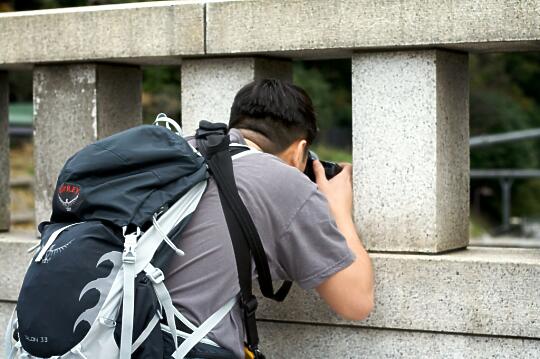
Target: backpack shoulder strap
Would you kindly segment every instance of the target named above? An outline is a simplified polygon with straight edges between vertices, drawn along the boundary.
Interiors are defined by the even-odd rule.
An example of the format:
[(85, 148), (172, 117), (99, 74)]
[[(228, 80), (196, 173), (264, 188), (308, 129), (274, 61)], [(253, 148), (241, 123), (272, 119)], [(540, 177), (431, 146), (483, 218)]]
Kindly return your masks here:
[(234, 176), (231, 154), (229, 150), (230, 140), (226, 132), (228, 127), (224, 124), (215, 124), (205, 121), (201, 121), (196, 137), (198, 149), (206, 157), (210, 172), (217, 183), (220, 199), (233, 245), (238, 272), (241, 291), (240, 296), (240, 303), (242, 308), (248, 344), (251, 350), (260, 357), (258, 350), (258, 337), (255, 317), (255, 313), (258, 303), (252, 292), (251, 265), (252, 256), (257, 269), (259, 285), (264, 296), (278, 301), (283, 301), (290, 289), (292, 282), (285, 281), (279, 290), (274, 292), (268, 261), (263, 246), (256, 228), (248, 211), (239, 195)]

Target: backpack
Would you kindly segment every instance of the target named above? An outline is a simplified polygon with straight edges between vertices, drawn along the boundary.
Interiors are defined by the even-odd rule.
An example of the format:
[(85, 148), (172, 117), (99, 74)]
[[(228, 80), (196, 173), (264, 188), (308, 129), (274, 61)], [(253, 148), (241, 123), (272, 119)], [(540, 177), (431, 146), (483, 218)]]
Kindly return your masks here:
[[(179, 358), (190, 357), (224, 359), (233, 358), (232, 353), (220, 347), (206, 336), (239, 301), (243, 314), (247, 340), (246, 356), (264, 358), (259, 351), (255, 314), (257, 303), (251, 288), (251, 257), (255, 262), (262, 295), (282, 301), (292, 285), (286, 281), (280, 290), (274, 292), (266, 257), (256, 229), (238, 193), (232, 168), (232, 158), (250, 154), (248, 147), (230, 144), (226, 125), (202, 121), (196, 135), (198, 151), (181, 136), (181, 130), (174, 121), (160, 114), (155, 124), (165, 123), (166, 127), (149, 125), (135, 127), (96, 142), (82, 149), (67, 161), (59, 175), (53, 197), (51, 219), (38, 225), (41, 238), (23, 281), (16, 308), (6, 330), (5, 346), (7, 358)], [(241, 291), (238, 296), (224, 300), (224, 305), (199, 326), (195, 326), (174, 307), (169, 293), (163, 282), (163, 270), (173, 255), (182, 255), (181, 234), (205, 191), (209, 175), (215, 178), (235, 253)]]

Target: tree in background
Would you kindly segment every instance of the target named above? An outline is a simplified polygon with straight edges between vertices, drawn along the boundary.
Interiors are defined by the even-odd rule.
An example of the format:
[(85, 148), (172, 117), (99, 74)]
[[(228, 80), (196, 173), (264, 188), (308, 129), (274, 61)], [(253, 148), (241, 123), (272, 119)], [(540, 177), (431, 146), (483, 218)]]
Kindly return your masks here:
[(143, 108), (143, 121), (146, 123), (152, 123), (157, 114), (162, 112), (181, 123), (181, 105), (180, 92), (181, 88), (180, 79), (180, 68), (176, 66), (168, 67), (161, 67), (154, 66), (143, 68), (143, 96), (142, 100)]
[[(472, 55), (470, 62), (471, 84), (470, 115), (471, 136), (506, 132), (531, 128), (540, 128), (540, 53), (510, 53), (508, 54), (488, 54)], [(512, 143), (475, 149), (471, 149), (471, 168), (540, 168), (540, 139)], [(540, 214), (540, 179), (518, 180), (514, 186), (512, 215), (531, 217)], [(501, 204), (497, 181), (472, 181), (471, 186), (471, 194), (483, 186), (493, 186), (495, 195), (492, 200), (484, 202), (481, 208), (484, 217), (499, 224)]]
[(307, 91), (314, 103), (318, 121), (319, 132), (313, 148), (321, 158), (341, 162), (352, 162), (352, 138), (351, 133), (352, 129), (351, 64), (349, 58), (323, 61), (295, 61), (293, 67), (293, 81)]
[[(470, 112), (471, 136), (521, 130), (540, 126), (540, 54), (483, 54), (471, 56), (471, 91)], [(540, 160), (538, 151), (540, 147), (539, 141), (532, 140), (510, 144), (474, 149), (471, 153), (471, 168), (533, 168), (538, 167)]]

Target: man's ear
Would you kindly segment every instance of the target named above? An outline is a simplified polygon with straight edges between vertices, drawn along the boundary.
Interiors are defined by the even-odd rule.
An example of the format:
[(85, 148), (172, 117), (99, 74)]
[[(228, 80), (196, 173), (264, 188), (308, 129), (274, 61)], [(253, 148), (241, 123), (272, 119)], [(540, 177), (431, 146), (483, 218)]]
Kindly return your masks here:
[(299, 139), (294, 142), (286, 149), (282, 152), (276, 155), (280, 158), (286, 163), (292, 166), (297, 168), (301, 171), (304, 171), (306, 164), (307, 158), (305, 154), (307, 150), (307, 141), (303, 139)]
[(307, 146), (307, 142), (305, 139), (301, 139), (296, 141), (291, 145), (293, 149), (292, 154), (293, 154), (292, 159), (292, 165), (297, 168), (301, 171), (303, 172), (305, 169), (307, 157), (306, 156)]

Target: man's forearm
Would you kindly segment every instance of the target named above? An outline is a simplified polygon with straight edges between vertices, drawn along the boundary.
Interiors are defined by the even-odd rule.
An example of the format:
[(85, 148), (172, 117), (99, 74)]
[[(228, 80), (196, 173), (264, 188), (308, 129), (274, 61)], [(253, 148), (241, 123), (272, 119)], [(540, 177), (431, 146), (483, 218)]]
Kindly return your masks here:
[(339, 314), (348, 319), (355, 320), (361, 320), (368, 316), (374, 306), (373, 271), (370, 259), (361, 242), (352, 219), (353, 204), (352, 199), (352, 168), (350, 164), (341, 164), (343, 168), (341, 172), (330, 180), (326, 179), (324, 169), (319, 161), (314, 161), (313, 166), (319, 189), (327, 198), (330, 210), (336, 220), (337, 225), (352, 252), (356, 255), (356, 259), (351, 265), (332, 276), (317, 288), (318, 292), (331, 307)]
[(345, 238), (350, 249), (356, 255), (356, 259), (352, 266), (355, 266), (359, 274), (360, 278), (358, 285), (362, 287), (362, 291), (367, 296), (371, 296), (373, 300), (374, 282), (372, 264), (367, 252), (364, 247), (359, 237), (354, 223), (352, 219), (349, 215), (341, 215), (340, 218), (336, 218), (336, 223), (338, 228)]

